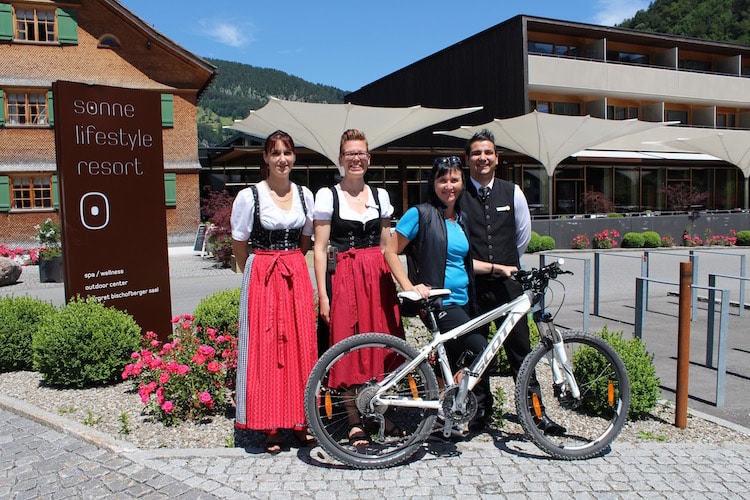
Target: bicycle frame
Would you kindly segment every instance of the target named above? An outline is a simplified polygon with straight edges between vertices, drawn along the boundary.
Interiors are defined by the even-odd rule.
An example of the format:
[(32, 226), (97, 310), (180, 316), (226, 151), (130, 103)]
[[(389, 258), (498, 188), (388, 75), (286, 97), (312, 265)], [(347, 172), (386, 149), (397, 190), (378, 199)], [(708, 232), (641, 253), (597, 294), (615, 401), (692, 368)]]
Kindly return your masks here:
[(513, 300), (478, 316), (459, 326), (444, 333), (435, 330), (433, 340), (420, 349), (418, 356), (379, 383), (380, 388), (372, 398), (371, 403), (393, 406), (416, 407), (428, 409), (437, 409), (441, 407), (441, 400), (428, 401), (403, 398), (383, 398), (382, 395), (402, 379), (408, 373), (427, 359), (433, 350), (438, 349), (444, 380), (453, 380), (453, 375), (445, 359), (445, 351), (440, 349), (445, 343), (503, 316), (508, 315), (497, 329), (497, 333), (463, 376), (460, 385), (459, 393), (457, 400), (462, 401), (471, 389), (475, 387), (484, 372), (489, 367), (500, 348), (516, 324), (525, 317), (531, 308), (533, 292), (529, 290)]

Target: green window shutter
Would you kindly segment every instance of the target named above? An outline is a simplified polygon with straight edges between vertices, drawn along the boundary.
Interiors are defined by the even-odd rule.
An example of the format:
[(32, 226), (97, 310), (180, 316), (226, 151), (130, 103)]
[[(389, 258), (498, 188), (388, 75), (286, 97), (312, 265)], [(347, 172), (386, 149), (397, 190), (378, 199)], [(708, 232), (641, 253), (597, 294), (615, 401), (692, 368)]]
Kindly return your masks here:
[(59, 191), (58, 176), (53, 174), (51, 178), (52, 200), (53, 204), (53, 208), (58, 209), (59, 207)]
[(48, 91), (47, 96), (47, 105), (48, 119), (48, 123), (50, 126), (54, 126), (54, 122), (53, 99), (53, 93), (52, 91)]
[(58, 42), (62, 45), (78, 45), (78, 38), (77, 9), (69, 9), (57, 8), (57, 16)]
[(0, 41), (12, 41), (14, 33), (13, 24), (13, 13), (11, 4), (0, 3)]
[(0, 126), (4, 126), (5, 122), (4, 107), (4, 94), (2, 90), (0, 88)]
[(10, 184), (8, 176), (0, 176), (0, 212), (8, 212), (10, 209)]
[(176, 173), (164, 173), (165, 198), (167, 207), (176, 207), (177, 203), (176, 186)]
[(171, 94), (161, 94), (161, 105), (162, 123), (162, 127), (170, 128), (174, 126), (174, 96)]

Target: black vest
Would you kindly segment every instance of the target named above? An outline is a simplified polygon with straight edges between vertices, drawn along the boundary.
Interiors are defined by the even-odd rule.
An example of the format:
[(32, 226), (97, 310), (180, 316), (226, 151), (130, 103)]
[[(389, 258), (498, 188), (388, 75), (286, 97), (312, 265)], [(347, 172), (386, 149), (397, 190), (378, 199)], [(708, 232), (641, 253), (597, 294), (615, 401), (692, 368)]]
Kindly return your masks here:
[(499, 264), (520, 267), (520, 263), (516, 241), (516, 231), (514, 201), (515, 184), (496, 178), (486, 202), (482, 202), (472, 181), (467, 183), (467, 187), (460, 201), (460, 207), (462, 211), (466, 212), (471, 222), (468, 229), (467, 234), (474, 258), (483, 261)]
[[(300, 240), (304, 226), (297, 228), (292, 228), (276, 230), (270, 230), (263, 227), (260, 220), (260, 207), (257, 186), (253, 185), (250, 187), (254, 197), (254, 220), (252, 229), (249, 240), (252, 247), (265, 250), (292, 250), (300, 248)], [(304, 214), (307, 215), (307, 209), (302, 186), (297, 185), (297, 187)]]
[[(416, 206), (419, 215), (418, 230), (416, 237), (408, 244), (404, 252), (407, 260), (408, 274), (410, 280), (414, 285), (421, 283), (436, 288), (443, 288), (445, 279), (445, 264), (447, 257), (447, 232), (445, 220), (441, 211), (428, 202)], [(469, 288), (468, 293), (470, 310), (472, 314), (475, 309), (473, 268), (472, 261), (471, 242), (469, 241), (470, 250), (464, 260), (464, 264), (469, 280)], [(468, 236), (466, 215), (458, 211), (457, 221)]]
[(346, 251), (352, 249), (368, 248), (380, 245), (381, 231), (382, 224), (380, 214), (379, 198), (376, 188), (371, 188), (379, 216), (376, 218), (363, 223), (356, 221), (342, 219), (339, 214), (339, 202), (337, 190), (333, 186), (331, 188), (333, 203), (333, 209), (330, 232), (329, 243), (339, 251)]

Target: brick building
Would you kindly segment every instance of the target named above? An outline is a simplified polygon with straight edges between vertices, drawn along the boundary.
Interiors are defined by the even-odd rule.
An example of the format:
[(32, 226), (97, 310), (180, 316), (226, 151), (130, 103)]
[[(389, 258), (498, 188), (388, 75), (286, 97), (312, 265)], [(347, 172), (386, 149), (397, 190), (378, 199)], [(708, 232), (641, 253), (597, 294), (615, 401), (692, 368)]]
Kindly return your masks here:
[(33, 245), (34, 226), (49, 217), (58, 218), (58, 206), (52, 85), (53, 81), (70, 81), (158, 92), (161, 96), (167, 227), (169, 237), (193, 233), (199, 222), (198, 152), (197, 143), (196, 106), (198, 99), (219, 72), (214, 66), (169, 40), (114, 0), (25, 0), (0, 3), (0, 242), (18, 242)]

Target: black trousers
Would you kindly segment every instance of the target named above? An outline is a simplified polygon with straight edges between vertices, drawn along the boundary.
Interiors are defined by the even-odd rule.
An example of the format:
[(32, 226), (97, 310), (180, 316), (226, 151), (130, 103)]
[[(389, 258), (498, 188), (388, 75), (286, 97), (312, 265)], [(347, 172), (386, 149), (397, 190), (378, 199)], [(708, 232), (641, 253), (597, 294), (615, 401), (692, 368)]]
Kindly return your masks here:
[[(480, 313), (486, 312), (519, 296), (524, 292), (518, 283), (510, 279), (490, 279), (477, 276), (475, 283), (478, 308)], [(521, 320), (513, 329), (506, 340), (504, 346), (514, 381), (523, 361), (530, 351), (530, 344), (528, 322)], [(489, 334), (489, 327), (485, 327), (485, 335)]]
[[(456, 372), (460, 368), (470, 366), (487, 345), (487, 337), (481, 328), (472, 331), (445, 344), (446, 350), (452, 371)], [(471, 318), (465, 307), (454, 305), (449, 305), (436, 312), (437, 326), (442, 334), (467, 322)], [(484, 409), (484, 415), (492, 415), (493, 398), (491, 392), (489, 374), (492, 370), (492, 365), (472, 391), (475, 395), (479, 403), (479, 407)]]

